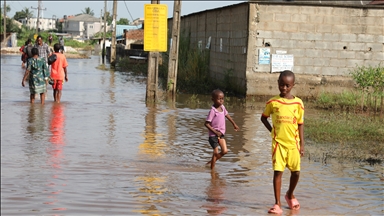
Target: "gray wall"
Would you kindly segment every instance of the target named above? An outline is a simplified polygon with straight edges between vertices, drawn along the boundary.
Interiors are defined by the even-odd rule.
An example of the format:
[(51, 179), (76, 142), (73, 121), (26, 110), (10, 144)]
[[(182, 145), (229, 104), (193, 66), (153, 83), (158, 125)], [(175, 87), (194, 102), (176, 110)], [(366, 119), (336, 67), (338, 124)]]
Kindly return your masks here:
[(281, 4), (251, 3), (250, 7), (249, 40), (249, 49), (247, 65), (247, 95), (272, 95), (278, 93), (276, 80), (278, 75), (270, 73), (270, 65), (258, 65), (258, 48), (265, 47), (266, 42), (271, 44), (271, 54), (278, 50), (286, 50), (288, 54), (294, 54), (294, 72), (297, 78), (296, 93), (304, 97), (315, 97), (323, 91), (341, 92), (342, 90), (354, 86), (349, 73), (356, 65), (363, 66), (376, 66), (380, 63), (384, 66), (383, 40), (384, 30), (384, 12), (383, 7), (379, 8), (335, 6), (317, 6), (294, 4), (296, 5)]
[[(353, 88), (354, 83), (348, 72), (358, 65), (375, 66), (380, 63), (384, 66), (384, 6), (340, 5), (300, 3), (255, 1), (250, 3), (242, 3), (183, 16), (181, 20), (181, 29), (191, 33), (191, 45), (198, 47), (198, 41), (202, 40), (202, 47), (206, 46), (209, 36), (211, 36), (210, 63), (210, 73), (214, 80), (223, 80), (225, 74), (231, 71), (232, 76), (230, 80), (236, 85), (236, 92), (248, 96), (269, 96), (278, 94), (277, 83), (278, 73), (271, 73), (270, 65), (258, 65), (258, 49), (264, 47), (266, 42), (271, 44), (271, 55), (277, 50), (284, 50), (294, 55), (294, 72), (296, 76), (296, 84), (293, 93), (301, 97), (317, 97), (322, 91), (335, 92), (341, 92), (347, 88)], [(172, 27), (172, 18), (167, 22), (170, 30)], [(222, 41), (222, 51), (220, 51), (220, 37)]]
[[(210, 55), (210, 74), (214, 81), (217, 82), (218, 86), (223, 83), (226, 75), (230, 77), (231, 86), (236, 89), (237, 93), (245, 94), (246, 78), (245, 74), (247, 57), (246, 53), (248, 33), (248, 4), (238, 4), (231, 7), (227, 7), (217, 10), (212, 10), (188, 15), (181, 18), (181, 32), (190, 33), (191, 37), (191, 45), (197, 47), (200, 40), (202, 43), (202, 47), (204, 50), (211, 36)], [(168, 29), (172, 29), (172, 19), (168, 19)], [(222, 42), (222, 48), (220, 51), (220, 38)]]

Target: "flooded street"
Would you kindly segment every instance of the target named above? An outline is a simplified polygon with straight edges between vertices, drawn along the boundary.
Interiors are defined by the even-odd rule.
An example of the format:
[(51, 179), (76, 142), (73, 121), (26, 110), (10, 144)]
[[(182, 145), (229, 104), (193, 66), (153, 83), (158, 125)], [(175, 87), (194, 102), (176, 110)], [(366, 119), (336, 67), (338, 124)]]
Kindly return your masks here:
[[(21, 86), (23, 72), (19, 55), (1, 55), (1, 215), (219, 215), (265, 215), (274, 202), (272, 186), (272, 168), (270, 156), (270, 134), (260, 121), (261, 109), (226, 107), (242, 131), (235, 132), (228, 121), (226, 138), (229, 151), (217, 164), (214, 173), (204, 164), (210, 160), (212, 152), (204, 122), (210, 107), (209, 97), (201, 96), (204, 105), (199, 109), (185, 103), (186, 96), (181, 96), (175, 106), (161, 102), (152, 106), (145, 106), (146, 79), (121, 72), (103, 71), (96, 68), (100, 61), (96, 55), (90, 59), (68, 59), (68, 82), (63, 85), (62, 104), (53, 104), (52, 88), (48, 86), (48, 97), (45, 105), (29, 104), (29, 88)], [(304, 157), (302, 161), (302, 172), (295, 194), (302, 207), (297, 213), (289, 210), (283, 196), (282, 201), (283, 215), (384, 215), (383, 168), (382, 164), (372, 166), (366, 163), (339, 163), (335, 161), (325, 162)], [(282, 195), (288, 189), (290, 171), (286, 170), (283, 176)]]

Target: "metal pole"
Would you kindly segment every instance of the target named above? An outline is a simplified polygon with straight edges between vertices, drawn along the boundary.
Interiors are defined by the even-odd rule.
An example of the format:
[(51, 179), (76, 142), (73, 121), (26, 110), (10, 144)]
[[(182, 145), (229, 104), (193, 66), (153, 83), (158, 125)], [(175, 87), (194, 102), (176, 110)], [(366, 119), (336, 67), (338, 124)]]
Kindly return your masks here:
[(172, 25), (172, 43), (170, 48), (168, 73), (167, 86), (168, 95), (171, 96), (173, 101), (175, 101), (176, 97), (176, 83), (177, 79), (178, 63), (178, 57), (180, 28), (180, 24), (181, 20), (180, 21), (181, 11), (181, 0), (174, 0), (174, 7)]
[(112, 21), (113, 25), (112, 32), (111, 52), (111, 56), (110, 63), (111, 68), (113, 69), (115, 68), (116, 60), (116, 25), (117, 5), (117, 0), (114, 0), (113, 3), (113, 12)]

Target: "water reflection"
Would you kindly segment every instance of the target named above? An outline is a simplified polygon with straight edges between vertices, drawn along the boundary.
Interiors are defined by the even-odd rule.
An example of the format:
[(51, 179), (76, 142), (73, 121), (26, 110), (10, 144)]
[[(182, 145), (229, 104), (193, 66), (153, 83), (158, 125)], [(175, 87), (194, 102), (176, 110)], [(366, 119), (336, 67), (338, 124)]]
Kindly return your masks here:
[(44, 137), (43, 134), (46, 130), (45, 117), (44, 110), (45, 112), (45, 106), (41, 106), (40, 104), (31, 104), (29, 108), (28, 116), (27, 121), (27, 127), (26, 129), (29, 136), (28, 140), (32, 142)]
[(209, 185), (206, 189), (207, 199), (206, 198), (207, 204), (203, 205), (202, 207), (207, 210), (207, 213), (211, 215), (217, 215), (223, 213), (227, 209), (223, 201), (227, 200), (226, 199), (225, 194), (226, 187), (226, 183), (225, 179), (220, 178), (219, 173), (213, 170), (212, 172), (211, 170), (211, 180)]
[[(62, 161), (65, 157), (65, 154), (63, 152), (65, 145), (65, 134), (64, 130), (65, 124), (64, 105), (54, 103), (51, 108), (50, 125), (50, 130), (51, 134), (49, 139), (50, 145), (46, 148), (48, 158), (47, 165), (52, 168), (51, 172), (47, 181), (47, 185), (48, 189), (44, 193), (48, 193), (48, 197), (49, 201), (44, 202), (44, 204), (51, 205), (55, 205), (59, 204), (59, 194), (62, 193), (62, 186), (66, 186), (66, 184), (61, 184), (61, 179), (60, 175), (62, 167), (61, 166)], [(51, 210), (60, 210), (58, 211), (66, 210), (66, 208), (62, 207), (55, 207)]]
[(168, 191), (164, 184), (168, 181), (166, 176), (163, 171), (159, 171), (156, 160), (164, 157), (164, 149), (166, 146), (166, 144), (156, 137), (161, 136), (156, 133), (157, 124), (156, 123), (156, 116), (157, 112), (156, 105), (147, 107), (148, 111), (145, 117), (144, 142), (139, 145), (139, 151), (138, 155), (140, 159), (144, 164), (139, 165), (139, 169), (142, 167), (145, 171), (134, 180), (139, 192), (136, 194), (135, 192), (135, 198), (144, 205), (134, 212), (139, 212), (143, 214), (158, 214), (160, 213), (156, 206), (160, 203), (164, 201), (161, 195)]

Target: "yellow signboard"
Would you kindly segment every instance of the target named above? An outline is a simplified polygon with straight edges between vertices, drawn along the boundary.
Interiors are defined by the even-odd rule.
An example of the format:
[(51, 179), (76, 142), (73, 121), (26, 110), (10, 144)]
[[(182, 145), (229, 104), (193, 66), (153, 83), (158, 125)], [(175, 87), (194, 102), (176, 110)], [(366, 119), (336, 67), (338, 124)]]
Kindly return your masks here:
[(168, 9), (166, 4), (145, 4), (144, 13), (144, 50), (148, 51), (167, 52), (167, 21)]

